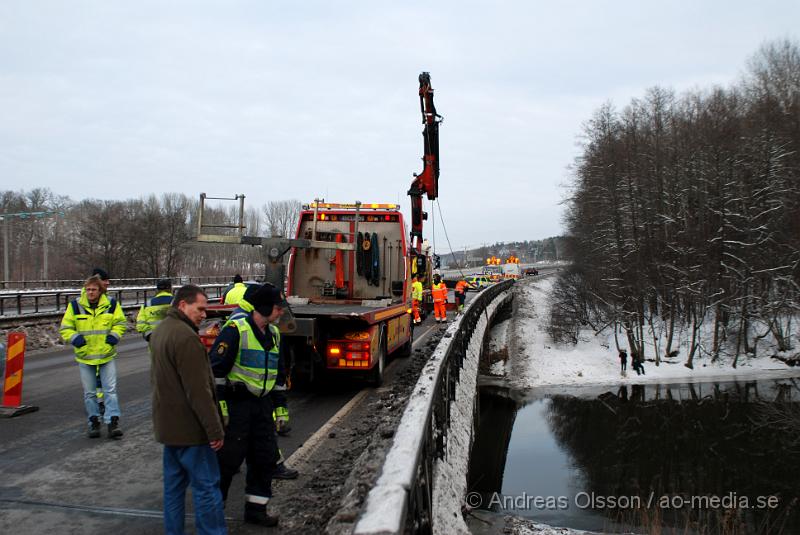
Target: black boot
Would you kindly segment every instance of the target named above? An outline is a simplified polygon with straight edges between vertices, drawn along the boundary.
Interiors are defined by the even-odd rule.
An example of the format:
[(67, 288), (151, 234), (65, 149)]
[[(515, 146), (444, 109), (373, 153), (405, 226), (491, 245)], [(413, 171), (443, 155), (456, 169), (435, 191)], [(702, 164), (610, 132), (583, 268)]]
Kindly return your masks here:
[(97, 416), (91, 416), (89, 422), (89, 428), (87, 434), (89, 438), (99, 438), (101, 434), (101, 424)]
[(244, 522), (254, 524), (266, 527), (273, 527), (278, 525), (278, 517), (267, 514), (266, 509), (266, 505), (257, 504), (249, 502), (246, 502), (244, 512)]
[(119, 427), (119, 417), (113, 416), (108, 426), (108, 438), (119, 438), (123, 436), (123, 431)]
[(297, 470), (286, 466), (283, 462), (277, 464), (272, 476), (273, 479), (285, 479), (283, 480), (296, 479), (300, 473)]

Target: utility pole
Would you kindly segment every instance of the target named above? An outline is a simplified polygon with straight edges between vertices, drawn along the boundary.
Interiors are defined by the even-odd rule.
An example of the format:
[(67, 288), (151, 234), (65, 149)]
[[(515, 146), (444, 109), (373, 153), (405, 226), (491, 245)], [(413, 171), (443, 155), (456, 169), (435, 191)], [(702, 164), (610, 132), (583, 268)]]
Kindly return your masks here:
[(44, 231), (42, 235), (43, 239), (43, 261), (42, 280), (47, 280), (48, 276), (48, 240), (47, 235), (49, 230), (49, 226), (45, 220), (44, 225)]
[(6, 283), (9, 279), (9, 217), (3, 214), (4, 230), (4, 272), (4, 288)]

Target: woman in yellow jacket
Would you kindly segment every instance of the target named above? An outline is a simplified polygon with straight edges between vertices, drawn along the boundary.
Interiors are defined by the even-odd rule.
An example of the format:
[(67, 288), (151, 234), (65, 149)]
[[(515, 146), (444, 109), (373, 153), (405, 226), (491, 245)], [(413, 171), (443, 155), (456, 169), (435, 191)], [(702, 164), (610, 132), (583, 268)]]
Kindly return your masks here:
[(60, 332), (63, 339), (74, 347), (75, 357), (79, 367), (84, 394), (84, 402), (89, 421), (88, 437), (93, 438), (100, 437), (100, 413), (97, 397), (97, 377), (98, 371), (103, 387), (105, 406), (104, 416), (109, 438), (120, 438), (123, 433), (119, 426), (120, 410), (116, 387), (116, 345), (126, 330), (127, 324), (121, 305), (115, 299), (110, 299), (103, 293), (101, 280), (96, 276), (92, 276), (84, 283), (84, 291), (80, 298), (70, 302), (61, 323)]

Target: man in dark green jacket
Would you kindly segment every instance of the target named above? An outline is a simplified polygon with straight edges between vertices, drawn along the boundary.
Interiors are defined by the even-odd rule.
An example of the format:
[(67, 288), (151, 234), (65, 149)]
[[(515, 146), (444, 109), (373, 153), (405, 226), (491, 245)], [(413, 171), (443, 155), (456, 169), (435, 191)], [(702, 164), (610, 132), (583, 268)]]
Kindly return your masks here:
[(156, 440), (164, 444), (163, 460), (164, 472), (164, 521), (166, 534), (184, 533), (185, 493), (187, 485), (191, 484), (194, 502), (196, 530), (199, 534), (225, 534), (224, 506), (220, 489), (220, 472), (215, 452), (223, 446), (224, 430), (215, 395), (214, 381), (208, 357), (198, 334), (198, 327), (206, 315), (207, 296), (198, 286), (186, 285), (179, 289), (165, 317), (150, 338), (153, 424)]

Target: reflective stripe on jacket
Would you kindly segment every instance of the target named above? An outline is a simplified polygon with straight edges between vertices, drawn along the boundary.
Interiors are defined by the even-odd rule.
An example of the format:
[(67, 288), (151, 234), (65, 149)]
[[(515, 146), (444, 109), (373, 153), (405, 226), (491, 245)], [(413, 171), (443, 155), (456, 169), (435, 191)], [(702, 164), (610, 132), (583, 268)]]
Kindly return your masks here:
[(417, 281), (412, 283), (412, 299), (414, 300), (421, 301), (423, 296), (423, 286), (421, 282)]
[(62, 319), (60, 327), (60, 334), (64, 341), (71, 344), (78, 335), (82, 335), (87, 343), (81, 347), (74, 349), (77, 362), (92, 365), (99, 365), (110, 361), (117, 355), (116, 346), (106, 343), (106, 337), (110, 335), (120, 340), (127, 328), (127, 322), (121, 306), (114, 299), (110, 299), (103, 293), (96, 306), (92, 309), (85, 294), (78, 299), (71, 301)]
[(267, 353), (261, 344), (252, 329), (246, 318), (240, 318), (232, 321), (239, 333), (239, 349), (233, 366), (226, 378), (232, 383), (239, 382), (244, 383), (251, 394), (260, 397), (268, 394), (273, 388), (277, 379), (280, 342), (280, 332), (276, 325), (268, 325), (273, 341), (273, 346)]
[(440, 282), (442, 283), (432, 285), (432, 291), (431, 291), (433, 299), (435, 303), (440, 302), (446, 302), (447, 296), (447, 288), (444, 282)]
[(228, 305), (233, 304), (239, 304), (243, 297), (247, 289), (247, 285), (243, 283), (235, 283), (233, 287), (226, 293), (225, 297), (224, 304)]
[(164, 318), (172, 302), (173, 297), (171, 292), (163, 291), (156, 294), (156, 296), (146, 301), (145, 305), (142, 306), (137, 317), (136, 328), (137, 332), (144, 334), (152, 331)]

